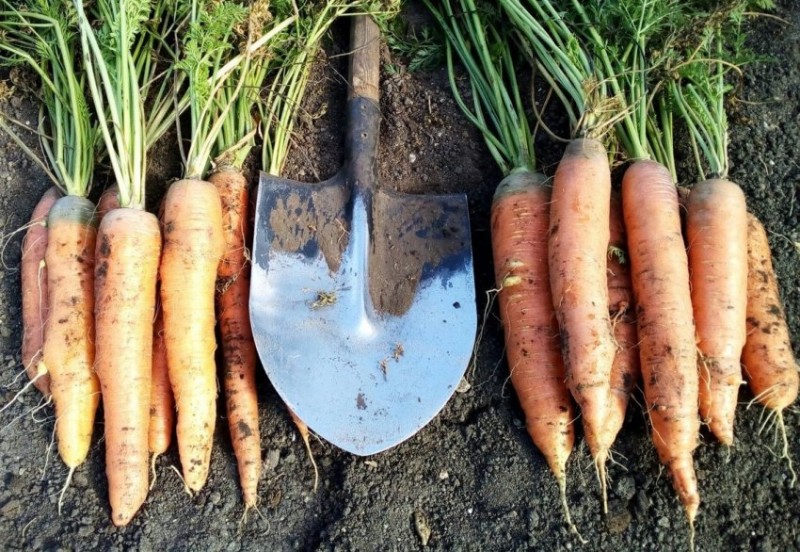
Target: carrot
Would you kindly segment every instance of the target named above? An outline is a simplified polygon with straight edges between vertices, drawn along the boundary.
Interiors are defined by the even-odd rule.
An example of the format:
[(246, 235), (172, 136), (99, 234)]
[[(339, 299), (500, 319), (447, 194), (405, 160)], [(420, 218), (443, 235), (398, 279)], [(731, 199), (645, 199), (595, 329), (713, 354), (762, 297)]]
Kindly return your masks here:
[(609, 315), (612, 322), (614, 339), (616, 343), (617, 350), (611, 372), (612, 403), (606, 423), (607, 430), (616, 433), (621, 429), (630, 397), (640, 377), (640, 369), (637, 330), (635, 316), (635, 304), (630, 273), (630, 264), (627, 257), (627, 245), (620, 196), (612, 193), (610, 207), (610, 235), (607, 284), (609, 296)]
[(290, 416), (301, 437), (314, 472), (314, 479), (313, 490), (316, 491), (318, 486), (319, 476), (319, 470), (310, 445), (310, 431), (306, 423), (298, 417), (296, 413), (292, 409), (287, 407)]
[(22, 350), (22, 363), (32, 384), (47, 398), (50, 394), (50, 379), (45, 365), (42, 361), (42, 351), (45, 324), (48, 317), (47, 267), (44, 261), (48, 242), (48, 232), (47, 218), (49, 211), (61, 194), (57, 187), (51, 187), (44, 194), (34, 209), (22, 246), (21, 270), (22, 292), (22, 315), (23, 327)]
[(89, 450), (95, 415), (100, 399), (100, 389), (94, 370), (95, 355), (94, 314), (94, 259), (97, 230), (94, 205), (85, 198), (68, 195), (57, 200), (53, 205), (48, 216), (49, 239), (45, 255), (47, 270), (48, 308), (49, 314), (45, 326), (43, 349), (43, 360), (51, 377), (50, 387), (56, 412), (56, 434), (60, 456), (70, 469), (70, 475), (85, 459)]
[(777, 421), (783, 440), (783, 455), (789, 462), (789, 467), (793, 474), (792, 485), (796, 479), (788, 453), (788, 444), (782, 412), (798, 398), (798, 365), (793, 353), (777, 280), (772, 263), (767, 233), (761, 223), (754, 215), (747, 213), (747, 249), (748, 261), (746, 318), (747, 332), (746, 342), (742, 354), (742, 361), (749, 386), (756, 399), (766, 408), (770, 410)]
[(168, 369), (166, 347), (164, 339), (164, 332), (163, 311), (157, 305), (153, 330), (152, 365), (152, 382), (150, 402), (149, 433), (149, 450), (152, 455), (151, 463), (153, 480), (155, 480), (154, 468), (157, 457), (166, 452), (170, 445), (175, 425), (175, 409), (174, 400), (168, 374)]
[(527, 429), (532, 439), (545, 458), (557, 480), (567, 521), (574, 530), (566, 501), (566, 464), (574, 443), (573, 408), (565, 381), (565, 371), (560, 350), (558, 328), (551, 297), (547, 257), (547, 232), (550, 208), (550, 193), (541, 174), (519, 171), (502, 180), (495, 194), (491, 212), (492, 245), (500, 313), (505, 332), (506, 351), (512, 383), (526, 417)]
[(256, 385), (255, 381), (256, 351), (250, 326), (249, 309), (250, 266), (246, 254), (246, 245), (249, 202), (249, 192), (246, 179), (242, 172), (231, 167), (217, 171), (210, 176), (209, 181), (216, 187), (221, 199), (225, 251), (217, 270), (217, 290), (216, 305), (219, 322), (223, 361), (223, 380), (229, 428), (233, 447), (238, 463), (239, 476), (246, 510), (257, 505), (257, 490), (261, 465), (261, 454)]
[(118, 208), (107, 213), (101, 222), (98, 234), (95, 275), (97, 356), (96, 368), (102, 389), (105, 417), (106, 466), (113, 523), (118, 526), (127, 524), (143, 503), (148, 491), (148, 469), (149, 401), (151, 389), (152, 322), (154, 314), (156, 276), (161, 246), (160, 231), (156, 217), (137, 208)]
[(109, 186), (104, 190), (99, 199), (97, 205), (97, 219), (101, 221), (105, 214), (112, 210), (120, 207), (119, 200), (119, 190), (118, 185), (114, 184)]
[(573, 397), (581, 408), (586, 439), (596, 466), (606, 504), (606, 487), (605, 464), (616, 433), (607, 423), (612, 401), (611, 372), (615, 354), (615, 347), (608, 308), (607, 260), (609, 240), (610, 171), (606, 151), (600, 141), (583, 138), (570, 141), (555, 173), (550, 211), (548, 250), (552, 299), (561, 332), (561, 344), (566, 370), (567, 383)]
[(700, 503), (692, 456), (699, 432), (697, 355), (690, 293), (687, 255), (682, 240), (677, 192), (669, 172), (662, 164), (644, 160), (633, 163), (624, 173), (622, 192), (624, 221), (627, 232), (633, 287), (637, 305), (637, 321), (641, 366), (647, 407), (652, 426), (652, 437), (661, 462), (669, 469), (673, 483), (692, 527)]
[(207, 478), (216, 416), (215, 338), (214, 293), (218, 266), (223, 253), (224, 243), (220, 197), (214, 185), (201, 180), (185, 179), (171, 184), (164, 201), (163, 235), (164, 239), (163, 254), (160, 267), (161, 287), (160, 293), (164, 319), (164, 338), (166, 343), (169, 375), (177, 410), (177, 438), (184, 479), (189, 489), (197, 491), (203, 487)]
[(745, 312), (747, 305), (747, 236), (745, 196), (735, 183), (720, 179), (709, 179), (695, 185), (688, 196), (686, 226), (692, 302), (697, 333), (700, 415), (717, 438), (726, 446), (733, 443), (733, 423), (742, 374), (740, 359), (746, 336)]

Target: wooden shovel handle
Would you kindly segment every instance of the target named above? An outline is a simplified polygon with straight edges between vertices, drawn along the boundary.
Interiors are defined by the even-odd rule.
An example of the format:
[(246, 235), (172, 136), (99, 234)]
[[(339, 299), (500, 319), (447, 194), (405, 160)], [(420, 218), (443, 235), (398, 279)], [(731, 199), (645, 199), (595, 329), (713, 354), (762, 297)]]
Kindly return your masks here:
[(358, 96), (370, 99), (377, 103), (379, 99), (380, 73), (380, 32), (375, 22), (367, 15), (354, 16), (351, 29), (350, 83), (351, 81), (350, 98)]

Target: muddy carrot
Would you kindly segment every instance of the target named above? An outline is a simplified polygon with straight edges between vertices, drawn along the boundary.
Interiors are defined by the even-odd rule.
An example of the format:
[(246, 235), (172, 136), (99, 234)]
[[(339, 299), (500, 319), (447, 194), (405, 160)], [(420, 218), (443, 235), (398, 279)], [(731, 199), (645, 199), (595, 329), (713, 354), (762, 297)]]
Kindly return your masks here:
[(28, 376), (38, 390), (46, 397), (50, 395), (50, 378), (42, 358), (42, 351), (45, 324), (48, 316), (47, 269), (45, 258), (49, 232), (47, 222), (47, 216), (52, 206), (61, 194), (57, 187), (50, 187), (37, 204), (32, 214), (28, 229), (22, 244), (21, 272), (22, 290), (22, 318), (23, 322), (22, 361)]

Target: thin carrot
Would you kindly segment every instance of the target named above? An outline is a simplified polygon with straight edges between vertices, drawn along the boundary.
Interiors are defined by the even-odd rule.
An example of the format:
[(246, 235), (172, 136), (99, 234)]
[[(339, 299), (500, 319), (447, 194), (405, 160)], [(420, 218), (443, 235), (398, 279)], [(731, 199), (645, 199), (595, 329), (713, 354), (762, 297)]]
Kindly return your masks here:
[(782, 412), (797, 399), (799, 382), (797, 361), (794, 356), (775, 272), (773, 267), (767, 234), (761, 223), (753, 214), (747, 213), (747, 248), (748, 262), (746, 319), (747, 335), (742, 355), (742, 361), (749, 386), (756, 399), (770, 411), (777, 421), (783, 442), (783, 455), (787, 460), (793, 475), (792, 484), (796, 479), (788, 453), (788, 444)]
[(612, 403), (606, 424), (608, 431), (616, 433), (621, 429), (631, 394), (640, 378), (640, 366), (635, 311), (635, 303), (630, 273), (630, 263), (627, 257), (627, 243), (622, 212), (621, 198), (616, 194), (612, 194), (610, 206), (610, 234), (608, 268), (609, 314), (612, 322), (614, 339), (617, 348), (611, 372)]
[(163, 235), (164, 239), (163, 254), (159, 271), (161, 282), (160, 294), (164, 320), (164, 335), (167, 351), (169, 377), (177, 409), (177, 438), (184, 478), (188, 488), (197, 492), (204, 486), (208, 473), (216, 415), (216, 367), (214, 355), (216, 348), (214, 301), (217, 270), (224, 248), (221, 205), (219, 195), (213, 184), (199, 180), (181, 180), (171, 184), (164, 201)]
[(738, 185), (723, 179), (709, 179), (694, 185), (687, 200), (686, 231), (692, 302), (697, 333), (700, 415), (720, 441), (727, 446), (733, 444), (733, 424), (739, 389), (742, 383), (740, 360), (746, 337), (745, 313), (747, 305), (747, 234), (745, 197)]
[(306, 423), (298, 417), (294, 411), (287, 407), (287, 409), (293, 422), (299, 433), (303, 442), (310, 462), (314, 471), (314, 479), (313, 490), (316, 491), (318, 486), (319, 476), (319, 470), (310, 445), (310, 431)]
[(240, 170), (225, 168), (212, 174), (208, 179), (216, 187), (221, 199), (225, 245), (224, 254), (217, 270), (217, 291), (216, 304), (223, 358), (223, 381), (231, 440), (237, 460), (240, 480), (246, 510), (257, 505), (257, 490), (261, 466), (261, 452), (255, 372), (257, 355), (250, 325), (249, 311), (250, 265), (246, 253), (246, 241), (248, 234), (249, 193), (247, 180)]
[(580, 407), (586, 439), (596, 466), (606, 504), (606, 463), (609, 451), (619, 427), (611, 428), (607, 423), (612, 404), (611, 373), (616, 351), (608, 308), (607, 262), (609, 239), (610, 170), (606, 150), (600, 141), (586, 138), (571, 140), (564, 153), (554, 177), (548, 236), (549, 269), (553, 303), (559, 324), (567, 382), (572, 395)]
[(84, 461), (88, 453), (94, 424), (94, 418), (100, 399), (100, 389), (94, 370), (95, 355), (94, 286), (94, 260), (97, 231), (94, 205), (87, 199), (69, 195), (55, 201), (48, 216), (49, 238), (46, 256), (49, 315), (46, 322), (43, 349), (43, 359), (51, 378), (50, 389), (56, 409), (56, 433), (59, 452), (66, 465), (73, 470)]
[(491, 214), (492, 244), (500, 313), (505, 332), (506, 352), (512, 382), (525, 416), (528, 433), (545, 458), (558, 483), (563, 507), (569, 525), (574, 529), (566, 500), (566, 464), (574, 443), (573, 407), (565, 381), (565, 371), (561, 355), (558, 328), (550, 292), (550, 283), (546, 253), (550, 192), (544, 185), (545, 177), (535, 173), (515, 173), (503, 180), (496, 191)]
[(150, 404), (149, 438), (149, 450), (152, 456), (151, 461), (151, 468), (153, 480), (155, 480), (154, 468), (157, 457), (166, 452), (170, 445), (175, 427), (175, 404), (169, 379), (166, 346), (164, 339), (163, 310), (157, 304), (153, 332), (152, 363), (152, 380)]
[(652, 426), (652, 437), (661, 462), (669, 469), (673, 483), (692, 526), (700, 503), (692, 456), (699, 430), (697, 357), (689, 282), (688, 261), (682, 238), (677, 193), (669, 171), (659, 163), (645, 160), (635, 162), (624, 172), (622, 193), (624, 219), (627, 232), (632, 279), (637, 306), (637, 320), (641, 365), (646, 403)]
[(21, 268), (23, 337), (22, 342), (22, 361), (28, 376), (35, 387), (47, 398), (50, 394), (50, 378), (42, 358), (45, 324), (48, 317), (47, 268), (45, 261), (45, 252), (47, 248), (49, 232), (47, 221), (48, 214), (52, 206), (61, 194), (57, 187), (51, 187), (43, 195), (34, 209), (22, 246)]

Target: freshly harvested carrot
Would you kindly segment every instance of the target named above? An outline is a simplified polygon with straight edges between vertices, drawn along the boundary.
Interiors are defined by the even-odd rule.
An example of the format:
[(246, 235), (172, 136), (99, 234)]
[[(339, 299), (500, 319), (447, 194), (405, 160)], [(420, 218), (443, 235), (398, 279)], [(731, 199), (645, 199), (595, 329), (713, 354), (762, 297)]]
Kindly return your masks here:
[(175, 405), (169, 379), (166, 346), (164, 338), (163, 310), (157, 305), (153, 333), (152, 362), (152, 381), (150, 405), (149, 436), (149, 450), (152, 456), (151, 461), (152, 475), (155, 480), (154, 466), (158, 456), (165, 453), (170, 446), (175, 425)]
[(104, 190), (99, 199), (97, 205), (97, 219), (101, 221), (105, 214), (112, 210), (120, 207), (119, 200), (119, 190), (118, 185), (114, 184), (109, 186)]
[(250, 325), (249, 310), (250, 267), (246, 254), (246, 245), (249, 202), (249, 193), (247, 180), (242, 172), (233, 168), (225, 168), (212, 174), (208, 179), (219, 191), (222, 208), (222, 225), (225, 244), (225, 251), (217, 269), (217, 290), (216, 303), (223, 357), (223, 381), (229, 427), (233, 449), (237, 459), (240, 481), (246, 510), (257, 505), (257, 490), (261, 466), (261, 452), (255, 372), (257, 355)]
[(152, 367), (151, 363), (156, 279), (161, 246), (160, 230), (156, 217), (138, 208), (118, 208), (106, 213), (101, 222), (98, 234), (95, 275), (97, 357), (96, 370), (101, 383), (105, 417), (106, 466), (113, 523), (118, 526), (127, 524), (143, 503), (148, 491), (149, 419)]
[(547, 256), (547, 232), (550, 214), (550, 190), (544, 184), (544, 175), (527, 172), (517, 172), (503, 180), (496, 191), (492, 207), (491, 222), (492, 243), (499, 307), (505, 333), (506, 352), (512, 383), (526, 417), (527, 429), (532, 439), (545, 458), (557, 480), (567, 521), (574, 530), (566, 501), (566, 463), (574, 445), (573, 407), (565, 380), (565, 372), (560, 349), (558, 327), (551, 298)]
[(612, 403), (606, 423), (608, 430), (618, 433), (622, 426), (631, 394), (640, 377), (640, 366), (635, 311), (635, 304), (630, 273), (630, 263), (627, 257), (627, 245), (620, 196), (612, 193), (610, 207), (610, 234), (607, 283), (609, 296), (609, 315), (612, 323), (614, 339), (617, 347), (611, 374)]
[(699, 428), (697, 357), (690, 291), (687, 255), (682, 239), (677, 192), (669, 172), (662, 164), (643, 159), (632, 164), (624, 174), (622, 188), (623, 209), (633, 285), (636, 303), (640, 356), (646, 403), (652, 426), (652, 437), (661, 462), (669, 469), (673, 483), (692, 527), (700, 503), (692, 455), (697, 445)]
[(611, 188), (610, 171), (606, 149), (599, 140), (580, 138), (569, 143), (555, 173), (550, 210), (548, 250), (550, 281), (553, 302), (561, 334), (561, 346), (566, 369), (566, 381), (573, 397), (580, 407), (586, 439), (596, 467), (606, 505), (606, 484), (605, 465), (618, 428), (611, 428), (607, 422), (612, 405), (611, 372), (616, 351), (608, 308), (607, 262), (609, 241), (609, 205)]
[(782, 412), (797, 399), (799, 382), (797, 361), (794, 357), (776, 276), (772, 263), (767, 233), (761, 223), (754, 215), (747, 213), (747, 250), (748, 262), (746, 323), (747, 335), (742, 354), (742, 361), (749, 386), (758, 401), (774, 414), (783, 438), (783, 457), (787, 458), (791, 471), (791, 463), (788, 453), (788, 444)]
[(44, 194), (34, 209), (22, 246), (21, 268), (23, 337), (22, 342), (22, 362), (28, 376), (35, 387), (47, 398), (50, 394), (50, 379), (45, 365), (42, 361), (42, 352), (45, 324), (48, 317), (47, 269), (45, 261), (45, 253), (47, 248), (49, 231), (47, 221), (48, 214), (52, 206), (61, 195), (57, 187), (51, 187)]
[(208, 473), (216, 415), (216, 367), (214, 355), (216, 348), (214, 301), (217, 270), (224, 248), (220, 195), (213, 184), (198, 179), (184, 179), (171, 184), (164, 201), (163, 235), (164, 243), (160, 268), (161, 286), (160, 294), (164, 320), (164, 335), (167, 351), (169, 377), (177, 409), (177, 438), (184, 479), (189, 489), (197, 492), (204, 486)]
[(314, 481), (313, 490), (316, 491), (318, 486), (319, 476), (319, 470), (310, 445), (310, 431), (306, 423), (298, 417), (292, 409), (287, 407), (287, 409), (293, 422), (299, 433), (303, 442), (314, 472)]
[(700, 417), (724, 445), (733, 444), (733, 424), (739, 389), (742, 383), (740, 360), (746, 337), (747, 279), (747, 234), (745, 197), (738, 185), (723, 179), (709, 179), (695, 185), (689, 195), (687, 202), (686, 234), (691, 283), (691, 295), (697, 334), (698, 368), (700, 378), (699, 397)]
[(100, 388), (94, 369), (95, 356), (94, 281), (94, 260), (97, 231), (94, 204), (82, 197), (68, 195), (57, 200), (53, 205), (48, 216), (49, 239), (45, 257), (47, 269), (48, 304), (49, 315), (46, 322), (43, 349), (43, 360), (51, 377), (50, 388), (56, 412), (56, 435), (61, 458), (72, 471), (85, 460), (89, 449), (96, 411), (100, 400)]

